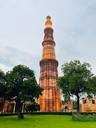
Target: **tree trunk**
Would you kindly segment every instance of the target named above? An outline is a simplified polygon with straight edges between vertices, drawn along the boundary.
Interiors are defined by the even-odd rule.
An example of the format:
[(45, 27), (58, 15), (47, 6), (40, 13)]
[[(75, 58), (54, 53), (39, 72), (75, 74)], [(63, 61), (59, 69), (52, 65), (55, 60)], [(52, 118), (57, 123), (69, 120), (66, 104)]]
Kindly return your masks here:
[(16, 102), (16, 109), (18, 116), (19, 119), (23, 119), (24, 117), (22, 111), (22, 104), (20, 99), (17, 99)]
[(77, 112), (80, 112), (79, 107), (79, 94), (77, 94)]
[(24, 117), (23, 113), (19, 111), (17, 112), (18, 116), (19, 119), (23, 119)]

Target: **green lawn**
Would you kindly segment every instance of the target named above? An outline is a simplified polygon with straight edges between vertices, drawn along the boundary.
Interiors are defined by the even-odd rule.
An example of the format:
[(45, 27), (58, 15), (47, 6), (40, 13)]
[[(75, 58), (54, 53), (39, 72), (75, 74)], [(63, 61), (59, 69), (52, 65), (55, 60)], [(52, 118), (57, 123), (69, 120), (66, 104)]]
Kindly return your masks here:
[(62, 115), (27, 115), (26, 114), (25, 119), (21, 120), (17, 119), (16, 116), (12, 116), (0, 117), (0, 128), (96, 128), (96, 122), (75, 122), (71, 120), (72, 116)]

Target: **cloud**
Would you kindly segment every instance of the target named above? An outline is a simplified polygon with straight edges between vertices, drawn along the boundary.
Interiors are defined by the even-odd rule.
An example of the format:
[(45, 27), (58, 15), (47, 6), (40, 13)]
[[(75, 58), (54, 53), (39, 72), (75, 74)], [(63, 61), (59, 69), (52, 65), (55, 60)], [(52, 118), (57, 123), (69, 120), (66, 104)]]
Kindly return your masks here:
[[(66, 62), (68, 62), (71, 60), (79, 59), (82, 62), (87, 62), (91, 64), (93, 69), (92, 71), (95, 73), (96, 73), (96, 36), (96, 24), (95, 26), (96, 20), (96, 2), (95, 0), (89, 1), (91, 0), (78, 0), (80, 1), (72, 0), (74, 1), (68, 0), (68, 2), (71, 1), (72, 3), (68, 6), (66, 8), (66, 12), (65, 12), (59, 16), (59, 20), (61, 21), (61, 25), (60, 23), (59, 26), (56, 27), (56, 32), (55, 36), (57, 40), (57, 53), (60, 64), (61, 65)], [(58, 35), (58, 32), (62, 34), (60, 35)], [(69, 8), (70, 6), (70, 10)]]
[[(31, 67), (36, 71), (37, 76), (39, 76), (39, 62), (41, 54), (43, 31), (44, 23), (44, 19), (46, 15), (51, 15), (52, 17), (54, 29), (54, 37), (56, 41), (56, 51), (57, 59), (59, 62), (59, 72), (60, 72), (62, 64), (68, 61), (76, 59), (80, 59), (82, 62), (86, 61), (90, 63), (93, 67), (93, 71), (96, 73), (95, 69), (96, 69), (96, 36), (96, 0), (63, 0), (59, 1), (53, 0), (0, 0), (0, 47), (0, 63), (6, 67), (12, 67), (15, 65), (20, 63), (25, 64)], [(2, 43), (4, 47), (1, 47)]]
[[(38, 67), (37, 69), (38, 65), (38, 57), (32, 55), (25, 52), (19, 50), (15, 48), (7, 46), (6, 47), (2, 46), (1, 48), (0, 46), (0, 65), (1, 69), (5, 69), (3, 70), (7, 71), (11, 69), (16, 65), (20, 64), (28, 66), (33, 70), (35, 71), (35, 73), (39, 72), (38, 71)], [(38, 78), (38, 75), (36, 74), (37, 76)]]

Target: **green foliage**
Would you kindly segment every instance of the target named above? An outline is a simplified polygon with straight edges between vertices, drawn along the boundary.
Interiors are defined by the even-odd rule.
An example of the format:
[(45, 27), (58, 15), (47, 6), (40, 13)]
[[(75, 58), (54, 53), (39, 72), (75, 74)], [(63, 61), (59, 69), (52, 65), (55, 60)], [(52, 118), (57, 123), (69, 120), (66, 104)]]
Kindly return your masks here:
[(87, 88), (88, 95), (92, 97), (95, 96), (96, 96), (96, 76), (94, 76), (90, 78), (89, 81)]
[(5, 75), (3, 71), (1, 69), (0, 71), (0, 98), (4, 98), (6, 95), (6, 84)]
[(72, 120), (75, 121), (96, 121), (96, 114), (86, 114), (88, 113), (84, 114), (78, 114), (80, 113), (76, 114), (73, 114), (72, 116)]
[(15, 96), (23, 100), (26, 99), (34, 99), (38, 98), (41, 93), (42, 89), (40, 87), (37, 83), (35, 76), (34, 71), (30, 69), (26, 66), (20, 65), (18, 65), (14, 67), (12, 71), (6, 73), (6, 78), (8, 90), (7, 95), (8, 93), (9, 98), (15, 97)]
[[(34, 100), (39, 98), (39, 95), (41, 95), (42, 90), (38, 84), (37, 85), (36, 78), (35, 80), (33, 76), (32, 78), (25, 80), (24, 81), (21, 88), (21, 94), (20, 94), (22, 98), (23, 98), (27, 100)], [(22, 96), (23, 96), (24, 97), (22, 97)]]
[(71, 94), (73, 94), (77, 95), (77, 93), (85, 92), (86, 86), (87, 83), (89, 79), (92, 75), (90, 69), (91, 69), (89, 64), (87, 63), (85, 63), (81, 64), (81, 62), (77, 60), (73, 61), (72, 61), (68, 63), (66, 63), (62, 66), (62, 70), (64, 75), (63, 79), (65, 79), (64, 84), (66, 81), (66, 86), (70, 87), (68, 86), (70, 86)]
[(12, 69), (13, 70), (6, 73), (6, 77), (7, 93), (7, 97), (5, 98), (12, 99), (10, 100), (14, 99), (16, 103), (16, 110), (18, 114), (18, 118), (23, 118), (22, 109), (22, 103), (27, 100), (28, 102), (29, 100), (32, 104), (36, 104), (35, 102), (38, 98), (42, 91), (42, 90), (38, 84), (37, 83), (35, 76), (34, 71), (30, 69), (26, 66), (22, 65), (18, 65), (16, 66)]
[(73, 102), (73, 109), (76, 110), (77, 106), (77, 101), (75, 99)]
[(27, 112), (31, 112), (35, 111), (40, 110), (40, 105), (36, 103), (31, 103), (25, 106), (27, 107), (25, 108)]
[(76, 61), (71, 61), (68, 63), (64, 63), (66, 64), (62, 65), (62, 68), (63, 76), (59, 78), (57, 82), (61, 89), (64, 97), (65, 99), (69, 100), (70, 96), (71, 96), (75, 95), (77, 98), (77, 111), (79, 111), (79, 99), (80, 95), (88, 91), (88, 84), (89, 80), (92, 76), (93, 74), (91, 72), (91, 68), (89, 64), (87, 63), (80, 64), (82, 63), (78, 60), (74, 60)]
[(68, 80), (66, 79), (69, 79), (65, 76), (62, 76), (61, 78), (60, 76), (57, 82), (62, 91), (63, 96), (64, 100), (64, 102), (66, 102), (70, 100), (71, 93), (70, 93)]

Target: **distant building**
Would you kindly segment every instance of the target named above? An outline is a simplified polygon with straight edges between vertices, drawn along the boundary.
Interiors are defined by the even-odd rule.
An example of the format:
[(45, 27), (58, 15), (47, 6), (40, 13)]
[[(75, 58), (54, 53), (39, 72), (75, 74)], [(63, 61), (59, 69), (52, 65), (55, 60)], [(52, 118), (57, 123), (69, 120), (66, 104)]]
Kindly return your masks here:
[(71, 100), (67, 102), (64, 104), (64, 112), (72, 112), (73, 110), (73, 101)]
[(94, 98), (87, 98), (87, 97), (83, 99), (81, 104), (80, 105), (80, 111), (83, 112), (96, 112), (96, 98), (92, 99)]

